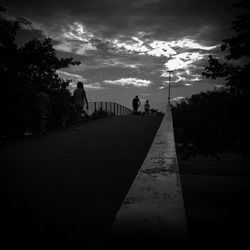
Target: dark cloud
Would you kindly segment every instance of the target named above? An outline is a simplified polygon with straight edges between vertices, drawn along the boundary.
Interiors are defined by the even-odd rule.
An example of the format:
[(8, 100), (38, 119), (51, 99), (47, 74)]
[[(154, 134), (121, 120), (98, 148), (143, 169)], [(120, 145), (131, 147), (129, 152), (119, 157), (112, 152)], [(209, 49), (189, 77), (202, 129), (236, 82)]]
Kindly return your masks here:
[(79, 21), (86, 25), (93, 32), (105, 37), (111, 37), (119, 34), (128, 35), (132, 35), (136, 32), (143, 31), (149, 36), (159, 39), (175, 39), (186, 36), (193, 37), (208, 44), (215, 41), (219, 41), (231, 32), (229, 31), (234, 12), (232, 5), (232, 0), (223, 0), (219, 1), (215, 0), (206, 1), (194, 0), (126, 0), (83, 0), (85, 1), (75, 0), (68, 1), (64, 0), (35, 0), (25, 0), (21, 1), (7, 0), (2, 4), (9, 9), (10, 14), (30, 19), (30, 20), (43, 23), (45, 26), (56, 29), (63, 24), (68, 22)]

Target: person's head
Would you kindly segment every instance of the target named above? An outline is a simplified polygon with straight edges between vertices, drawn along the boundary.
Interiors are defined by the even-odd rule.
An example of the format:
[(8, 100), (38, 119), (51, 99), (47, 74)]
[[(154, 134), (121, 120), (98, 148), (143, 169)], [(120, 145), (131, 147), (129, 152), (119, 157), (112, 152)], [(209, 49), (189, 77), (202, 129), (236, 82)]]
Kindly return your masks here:
[(79, 88), (83, 89), (84, 87), (83, 88), (83, 83), (79, 81), (78, 83), (77, 81), (77, 88)]
[(136, 96), (134, 97), (138, 99), (138, 96)]
[(149, 103), (149, 100), (146, 100), (146, 103)]

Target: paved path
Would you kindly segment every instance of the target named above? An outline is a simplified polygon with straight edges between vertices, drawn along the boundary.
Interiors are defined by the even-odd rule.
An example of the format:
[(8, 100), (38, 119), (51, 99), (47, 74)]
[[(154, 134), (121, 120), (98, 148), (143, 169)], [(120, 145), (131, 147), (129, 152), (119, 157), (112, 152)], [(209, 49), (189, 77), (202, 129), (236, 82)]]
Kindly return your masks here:
[(52, 239), (59, 244), (65, 244), (65, 241), (78, 240), (91, 245), (98, 245), (107, 238), (110, 232), (114, 218), (150, 147), (161, 121), (162, 116), (123, 116), (91, 121), (84, 123), (79, 131), (73, 128), (63, 131), (51, 131), (47, 136), (36, 138), (28, 138), (2, 145), (0, 149), (1, 179), (1, 227), (4, 231), (2, 238), (17, 238), (28, 242), (32, 239)]

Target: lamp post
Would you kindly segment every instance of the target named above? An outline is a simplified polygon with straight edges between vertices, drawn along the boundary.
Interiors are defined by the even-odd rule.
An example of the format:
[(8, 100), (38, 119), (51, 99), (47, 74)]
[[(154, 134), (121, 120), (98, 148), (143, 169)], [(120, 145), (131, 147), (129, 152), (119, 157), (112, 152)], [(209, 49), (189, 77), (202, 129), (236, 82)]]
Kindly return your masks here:
[(173, 71), (174, 70), (170, 70), (166, 71), (169, 73), (169, 85), (168, 96), (168, 100), (170, 103), (170, 82), (171, 74)]

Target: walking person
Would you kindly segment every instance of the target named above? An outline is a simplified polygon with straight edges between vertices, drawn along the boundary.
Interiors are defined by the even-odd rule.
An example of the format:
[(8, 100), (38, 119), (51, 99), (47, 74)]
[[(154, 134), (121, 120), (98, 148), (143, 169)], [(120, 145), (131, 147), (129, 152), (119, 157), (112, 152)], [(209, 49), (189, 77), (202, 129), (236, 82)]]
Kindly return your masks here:
[(78, 128), (80, 128), (81, 120), (81, 115), (83, 112), (85, 104), (86, 102), (86, 108), (88, 111), (88, 102), (85, 90), (82, 82), (78, 82), (77, 84), (77, 88), (74, 92), (73, 98), (74, 102), (74, 106), (77, 114), (77, 124)]
[(47, 130), (48, 117), (51, 111), (51, 107), (49, 97), (47, 93), (46, 92), (45, 88), (41, 87), (39, 92), (36, 94), (35, 99), (35, 104), (36, 120), (38, 133), (39, 135), (43, 135), (46, 134)]
[(141, 106), (141, 103), (138, 97), (139, 96), (135, 96), (135, 97), (132, 102), (132, 103), (134, 114), (137, 114), (138, 112), (138, 107)]
[(149, 100), (146, 100), (146, 103), (144, 105), (144, 110), (145, 114), (150, 114), (150, 107)]
[(64, 129), (65, 128), (67, 127), (67, 123), (70, 116), (70, 112), (72, 103), (72, 98), (69, 90), (67, 89), (68, 83), (64, 82), (63, 82), (61, 86), (60, 92), (59, 95), (60, 93), (59, 99), (60, 97), (60, 111), (61, 125)]

